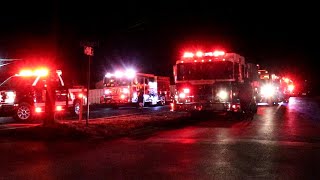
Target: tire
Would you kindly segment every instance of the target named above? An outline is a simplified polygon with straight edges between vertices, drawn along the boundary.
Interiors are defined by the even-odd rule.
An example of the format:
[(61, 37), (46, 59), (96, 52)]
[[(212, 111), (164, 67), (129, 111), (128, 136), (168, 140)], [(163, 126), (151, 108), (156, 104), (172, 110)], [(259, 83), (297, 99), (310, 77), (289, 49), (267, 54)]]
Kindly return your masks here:
[(15, 112), (14, 119), (18, 120), (19, 121), (28, 121), (32, 120), (33, 116), (32, 106), (28, 103), (22, 102), (24, 103), (19, 104), (19, 105), (16, 111)]

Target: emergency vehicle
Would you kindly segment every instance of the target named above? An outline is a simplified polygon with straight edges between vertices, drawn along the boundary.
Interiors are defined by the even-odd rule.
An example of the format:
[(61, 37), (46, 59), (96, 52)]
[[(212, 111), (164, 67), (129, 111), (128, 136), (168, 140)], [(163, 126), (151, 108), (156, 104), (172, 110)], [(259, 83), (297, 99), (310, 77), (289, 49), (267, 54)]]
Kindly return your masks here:
[(83, 94), (83, 88), (74, 88), (74, 89), (66, 87), (62, 78), (62, 70), (50, 71), (46, 68), (41, 68), (34, 70), (28, 70), (30, 69), (19, 71), (21, 72), (10, 77), (0, 84), (0, 111), (1, 115), (12, 115), (15, 119), (20, 120), (30, 120), (37, 116), (45, 114), (46, 88), (50, 82), (50, 86), (54, 87), (55, 93), (55, 109), (57, 113), (63, 113), (67, 110), (71, 110), (74, 114), (79, 114), (80, 107), (82, 103), (86, 104), (87, 99)]
[(278, 75), (269, 73), (269, 71), (264, 69), (260, 69), (262, 70), (258, 70), (259, 76), (259, 86), (257, 100), (258, 103), (265, 103), (269, 105), (275, 105), (282, 102), (288, 102), (291, 95), (292, 96), (293, 95), (294, 85), (293, 86), (293, 81), (287, 78), (279, 76)]
[(104, 87), (104, 93), (100, 101), (103, 104), (111, 105), (112, 107), (116, 107), (128, 105), (136, 105), (138, 100), (138, 95), (141, 91), (143, 93), (143, 97), (144, 105), (164, 105), (171, 100), (170, 89), (170, 77), (162, 76), (157, 76), (153, 74), (138, 73), (131, 69), (123, 71), (116, 71), (113, 73), (107, 73), (103, 79)]
[(284, 94), (287, 101), (289, 100), (289, 97), (294, 96), (295, 96), (295, 87), (294, 82), (290, 79), (286, 77), (282, 77), (280, 80), (280, 84), (282, 88)]
[(278, 104), (281, 100), (281, 96), (280, 98), (281, 93), (279, 79), (279, 77), (273, 74), (273, 75), (270, 74), (268, 70), (263, 69), (259, 69), (258, 71), (259, 77), (259, 84), (258, 91), (257, 102), (261, 104), (264, 103), (271, 105)]
[[(174, 78), (176, 87), (175, 100), (171, 105), (172, 111), (203, 111), (207, 110), (217, 112), (226, 112), (237, 113), (242, 112), (239, 96), (239, 90), (247, 85), (254, 91), (254, 86), (256, 86), (258, 77), (256, 64), (246, 63), (244, 57), (236, 53), (226, 53), (223, 51), (203, 52), (199, 51), (197, 52), (186, 52), (181, 59), (177, 61), (173, 68)], [(252, 96), (252, 103), (255, 107), (254, 96)], [(250, 81), (250, 83), (245, 83), (245, 81)]]

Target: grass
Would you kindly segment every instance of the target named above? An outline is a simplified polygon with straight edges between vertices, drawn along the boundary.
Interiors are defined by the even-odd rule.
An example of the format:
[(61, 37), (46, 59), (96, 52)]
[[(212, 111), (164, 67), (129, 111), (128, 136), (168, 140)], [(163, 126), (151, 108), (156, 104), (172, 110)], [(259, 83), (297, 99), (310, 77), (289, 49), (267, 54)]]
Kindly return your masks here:
[(144, 129), (146, 127), (161, 127), (174, 126), (178, 124), (190, 115), (186, 113), (168, 112), (160, 112), (162, 113), (146, 114), (142, 113), (138, 115), (130, 116), (126, 116), (114, 118), (109, 118), (94, 120), (89, 120), (88, 127), (85, 121), (59, 121), (54, 124), (50, 126), (44, 126), (42, 125), (28, 128), (16, 129), (5, 131), (0, 131), (0, 136), (3, 138), (26, 140), (81, 140), (91, 138), (101, 138), (105, 139), (126, 136), (140, 129)]

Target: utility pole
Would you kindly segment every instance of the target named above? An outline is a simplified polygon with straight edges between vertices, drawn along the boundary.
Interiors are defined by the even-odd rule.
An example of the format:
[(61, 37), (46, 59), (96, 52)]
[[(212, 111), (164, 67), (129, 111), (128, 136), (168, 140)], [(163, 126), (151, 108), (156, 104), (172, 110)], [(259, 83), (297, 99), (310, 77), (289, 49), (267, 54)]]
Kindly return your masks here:
[(87, 83), (87, 113), (86, 120), (86, 124), (88, 127), (88, 122), (90, 114), (89, 98), (90, 82), (90, 67), (91, 61), (90, 63), (91, 59), (89, 54), (88, 56), (88, 68), (87, 81), (88, 85)]
[(86, 124), (88, 127), (88, 122), (90, 115), (89, 97), (90, 83), (90, 68), (91, 60), (91, 56), (93, 56), (93, 48), (89, 46), (84, 46), (84, 52), (87, 56), (88, 54), (88, 67), (87, 82), (87, 109)]
[(88, 127), (88, 122), (90, 115), (90, 108), (89, 103), (90, 105), (89, 99), (90, 83), (91, 65), (91, 61), (93, 54), (94, 56), (94, 51), (93, 47), (99, 46), (99, 43), (97, 42), (82, 41), (81, 43), (80, 41), (80, 46), (83, 46), (84, 48), (84, 54), (88, 56), (88, 63), (87, 86), (87, 94), (86, 92), (87, 98), (87, 109), (86, 124)]

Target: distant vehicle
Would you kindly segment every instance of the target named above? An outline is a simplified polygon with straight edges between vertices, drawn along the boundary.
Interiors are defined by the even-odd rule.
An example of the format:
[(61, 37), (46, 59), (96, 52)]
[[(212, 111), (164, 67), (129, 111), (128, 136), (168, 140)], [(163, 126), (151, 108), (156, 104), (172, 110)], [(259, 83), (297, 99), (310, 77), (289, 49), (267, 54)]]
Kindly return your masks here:
[(113, 73), (107, 73), (104, 78), (103, 82), (104, 86), (104, 93), (100, 100), (100, 104), (106, 104), (116, 108), (120, 106), (128, 106), (137, 105), (138, 101), (138, 95), (141, 91), (143, 94), (143, 99), (144, 105), (164, 105), (171, 101), (170, 86), (170, 77), (162, 76), (157, 76), (153, 74), (138, 73), (131, 69), (121, 71), (116, 71)]
[(294, 84), (292, 80), (288, 78), (284, 77), (281, 77), (274, 74), (270, 74), (268, 71), (263, 69), (264, 70), (258, 70), (259, 76), (259, 85), (258, 89), (257, 102), (260, 103), (266, 103), (270, 105), (276, 105), (281, 102), (288, 102), (290, 97), (295, 95), (294, 94)]
[(44, 67), (40, 69), (32, 70), (23, 70), (18, 74), (12, 76), (0, 84), (0, 111), (1, 115), (11, 115), (16, 119), (25, 121), (30, 120), (45, 113), (46, 92), (46, 88), (49, 82), (55, 89), (55, 109), (57, 113), (64, 113), (68, 110), (76, 114), (79, 114), (81, 103), (86, 104), (87, 98), (83, 94), (83, 88), (68, 88), (66, 87), (62, 78), (62, 71), (58, 70), (55, 72), (50, 71)]

